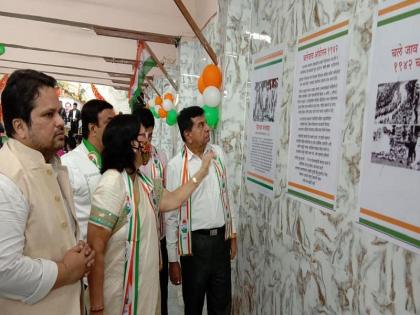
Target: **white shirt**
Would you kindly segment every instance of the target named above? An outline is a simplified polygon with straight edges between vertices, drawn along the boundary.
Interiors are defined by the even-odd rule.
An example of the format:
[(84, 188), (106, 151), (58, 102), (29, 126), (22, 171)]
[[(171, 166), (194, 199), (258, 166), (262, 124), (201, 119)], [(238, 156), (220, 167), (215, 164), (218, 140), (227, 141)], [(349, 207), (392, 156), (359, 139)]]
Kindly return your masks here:
[(16, 184), (4, 175), (0, 174), (0, 297), (5, 298), (19, 300), (30, 305), (36, 303), (45, 297), (54, 286), (58, 273), (58, 268), (56, 263), (50, 260), (33, 258), (22, 255), (25, 241), (25, 230), (29, 212), (29, 206), (24, 196)]
[(73, 150), (61, 157), (62, 165), (66, 166), (68, 170), (70, 182), (73, 192), (76, 214), (80, 229), (80, 236), (82, 240), (87, 240), (87, 227), (91, 209), (91, 198), (101, 177), (100, 170), (88, 157), (88, 152), (84, 144), (82, 143)]
[[(225, 224), (223, 205), (220, 196), (220, 189), (215, 168), (212, 162), (210, 166), (208, 174), (192, 194), (191, 199), (192, 222), (191, 223), (192, 231), (203, 229), (209, 229), (221, 227)], [(179, 211), (173, 211), (168, 213), (167, 218), (166, 232), (168, 255), (169, 262), (174, 262), (178, 260), (177, 245), (178, 237)], [(166, 187), (170, 192), (182, 185), (181, 178), (183, 158), (179, 152), (174, 158), (169, 161), (166, 174)], [(189, 175), (192, 177), (200, 168), (202, 163), (201, 159), (187, 148), (188, 160), (187, 164)], [(221, 160), (224, 166), (226, 166), (226, 161), (225, 156), (221, 148), (215, 145), (209, 145), (206, 150), (212, 149)], [(236, 233), (235, 224), (235, 210), (231, 208), (233, 232)]]
[[(166, 154), (162, 151), (157, 149), (156, 147), (152, 146), (152, 155), (149, 160), (147, 164), (140, 167), (140, 172), (149, 178), (152, 179), (154, 178), (152, 170), (154, 162), (153, 159), (156, 158), (160, 160), (163, 166), (163, 176), (165, 176), (167, 161)], [(165, 213), (161, 213), (160, 215), (160, 219), (164, 221), (159, 225), (161, 225), (160, 232), (160, 239), (164, 238), (166, 234), (166, 217)], [(163, 181), (166, 178), (162, 178)], [(165, 188), (165, 184), (164, 182), (164, 186)]]

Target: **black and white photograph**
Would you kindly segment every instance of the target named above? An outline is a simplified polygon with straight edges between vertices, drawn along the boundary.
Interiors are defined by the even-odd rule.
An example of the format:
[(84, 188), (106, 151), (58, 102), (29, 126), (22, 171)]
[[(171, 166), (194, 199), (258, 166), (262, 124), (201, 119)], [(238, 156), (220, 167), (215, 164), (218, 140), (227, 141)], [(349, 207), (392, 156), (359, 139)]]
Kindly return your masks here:
[(376, 100), (375, 121), (376, 124), (398, 124), (415, 125), (420, 124), (419, 112), (420, 110), (420, 79), (413, 79), (413, 80), (384, 83), (379, 84), (378, 87)]
[(254, 87), (255, 91), (255, 100), (253, 108), (253, 120), (256, 122), (274, 122), (275, 109), (276, 109), (278, 93), (278, 78), (270, 79), (256, 82)]
[(373, 145), (371, 155), (371, 162), (373, 163), (396, 167), (400, 167), (420, 171), (420, 154), (418, 140), (420, 132), (420, 126), (412, 125), (388, 125), (388, 124), (377, 128), (373, 133)]

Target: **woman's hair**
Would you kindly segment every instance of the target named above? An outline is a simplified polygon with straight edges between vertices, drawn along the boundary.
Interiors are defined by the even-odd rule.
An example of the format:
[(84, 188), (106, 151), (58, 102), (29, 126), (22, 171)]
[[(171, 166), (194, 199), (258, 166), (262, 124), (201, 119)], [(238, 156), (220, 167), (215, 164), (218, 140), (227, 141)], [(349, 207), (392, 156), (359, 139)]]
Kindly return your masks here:
[(102, 174), (109, 169), (115, 169), (121, 172), (126, 168), (130, 174), (136, 172), (135, 159), (135, 154), (133, 151), (131, 142), (137, 139), (140, 128), (140, 125), (137, 118), (132, 115), (124, 114), (117, 116), (110, 121), (105, 129), (103, 136), (103, 144), (104, 148), (102, 154), (102, 167), (101, 172)]

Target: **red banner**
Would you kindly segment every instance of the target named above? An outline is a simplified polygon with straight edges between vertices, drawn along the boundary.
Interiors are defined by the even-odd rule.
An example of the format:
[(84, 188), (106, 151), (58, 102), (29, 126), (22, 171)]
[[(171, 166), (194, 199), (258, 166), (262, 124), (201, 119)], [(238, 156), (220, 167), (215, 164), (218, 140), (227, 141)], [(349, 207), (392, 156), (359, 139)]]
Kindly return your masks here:
[[(4, 89), (8, 79), (8, 74), (4, 74), (3, 78), (0, 81), (0, 94), (2, 93), (3, 89)], [(0, 102), (0, 121), (2, 121), (2, 107)]]

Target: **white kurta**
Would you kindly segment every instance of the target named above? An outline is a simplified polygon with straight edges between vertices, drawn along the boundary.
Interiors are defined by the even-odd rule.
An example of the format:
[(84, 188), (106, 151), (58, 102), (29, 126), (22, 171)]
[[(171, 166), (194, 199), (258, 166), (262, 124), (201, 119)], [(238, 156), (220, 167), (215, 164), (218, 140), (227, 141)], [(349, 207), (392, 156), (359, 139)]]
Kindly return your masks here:
[[(140, 212), (140, 255), (138, 293), (138, 302), (137, 314), (147, 315), (160, 314), (159, 260), (158, 241), (155, 213), (149, 201), (148, 195), (137, 178), (134, 185), (139, 185), (139, 201), (138, 208)], [(104, 291), (105, 315), (116, 315), (121, 314), (123, 295), (123, 285), (124, 269), (128, 235), (129, 221), (126, 217), (125, 222), (121, 227), (115, 226), (112, 230), (112, 234), (108, 242), (105, 254), (104, 285)], [(115, 170), (108, 170), (103, 175), (93, 196), (92, 203), (93, 208), (105, 210), (104, 213), (108, 211), (120, 218), (128, 192), (127, 193), (122, 174)], [(106, 228), (97, 222), (92, 222), (92, 218), (89, 222)]]

